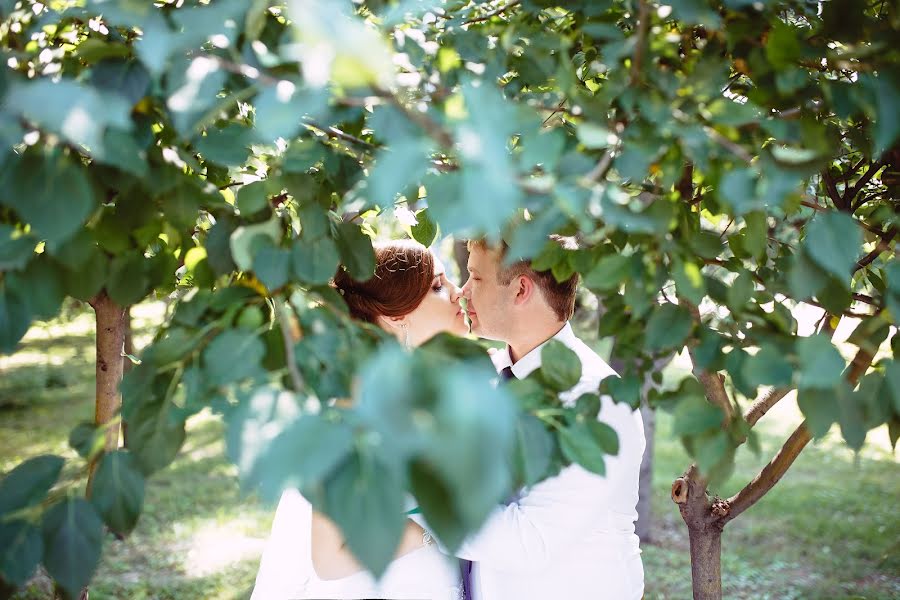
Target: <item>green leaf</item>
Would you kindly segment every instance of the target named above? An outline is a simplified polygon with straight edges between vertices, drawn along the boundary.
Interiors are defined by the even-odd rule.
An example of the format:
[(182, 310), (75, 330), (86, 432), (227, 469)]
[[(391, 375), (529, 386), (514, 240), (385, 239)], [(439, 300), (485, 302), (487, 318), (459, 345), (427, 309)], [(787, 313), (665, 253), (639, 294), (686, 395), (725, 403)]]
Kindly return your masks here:
[(818, 212), (809, 226), (803, 244), (803, 248), (807, 256), (826, 272), (831, 274), (845, 285), (849, 285), (849, 276), (856, 263), (862, 244), (860, 228), (852, 217), (842, 212), (832, 211)]
[(34, 249), (38, 242), (34, 238), (26, 234), (19, 234), (14, 227), (4, 224), (0, 224), (0, 271), (20, 270), (25, 266), (34, 254)]
[(102, 430), (92, 422), (85, 421), (78, 424), (74, 427), (70, 433), (68, 442), (70, 447), (76, 451), (83, 458), (87, 458), (104, 447), (105, 436)]
[(60, 456), (48, 455), (43, 455), (27, 460), (20, 464), (7, 474), (0, 483), (0, 517), (27, 507), (33, 506), (43, 501), (49, 491), (56, 482), (64, 464), (64, 460)]
[(35, 257), (28, 265), (24, 272), (7, 274), (7, 281), (10, 286), (20, 291), (21, 297), (28, 298), (28, 309), (36, 319), (51, 319), (57, 315), (64, 299), (66, 294), (63, 288), (65, 273), (56, 262), (45, 253)]
[(121, 534), (130, 532), (136, 524), (143, 506), (145, 478), (138, 468), (131, 454), (126, 449), (104, 455), (99, 464), (92, 483), (90, 500), (111, 530)]
[(884, 376), (884, 388), (889, 395), (892, 401), (895, 413), (900, 416), (900, 364), (895, 360), (886, 362)]
[(253, 332), (242, 330), (226, 330), (217, 336), (205, 349), (203, 353), (203, 363), (206, 376), (210, 384), (214, 386), (223, 386), (252, 376), (257, 373), (260, 367), (260, 363), (265, 353), (265, 346), (261, 339)]
[[(324, 238), (313, 240), (308, 240), (301, 238), (295, 241), (292, 250), (292, 259), (293, 271), (297, 278), (306, 283), (315, 285), (328, 283), (335, 274), (340, 262), (339, 248), (331, 238)], [(362, 245), (352, 247), (354, 252), (362, 252)], [(364, 265), (360, 263), (355, 266), (361, 269)], [(360, 258), (361, 254), (353, 257)]]
[(729, 307), (736, 312), (744, 310), (747, 304), (752, 298), (754, 290), (754, 285), (753, 278), (749, 271), (742, 270), (738, 276), (733, 280), (727, 291), (727, 299)]
[(262, 246), (257, 252), (253, 261), (253, 269), (259, 279), (268, 290), (275, 290), (283, 286), (288, 280), (290, 276), (291, 258), (291, 253), (287, 250), (268, 244)]
[(861, 449), (866, 439), (867, 431), (865, 420), (864, 408), (860, 398), (850, 387), (846, 382), (841, 382), (837, 388), (838, 419), (843, 437), (850, 448), (857, 451)]
[(79, 83), (69, 77), (55, 81), (50, 78), (37, 78), (26, 82), (17, 82), (8, 92), (4, 102), (7, 110), (14, 114), (20, 115), (47, 131), (55, 133), (77, 146), (83, 146), (93, 155), (103, 157), (108, 153), (103, 144), (104, 134), (109, 126), (128, 132), (132, 127), (131, 106), (126, 99), (116, 94), (107, 94), (91, 86)]
[(521, 485), (530, 486), (542, 480), (550, 467), (555, 447), (555, 440), (546, 427), (539, 419), (531, 415), (523, 415), (517, 420), (516, 431), (516, 443), (514, 457), (514, 468), (520, 475)]
[(647, 323), (645, 335), (645, 341), (648, 349), (659, 350), (674, 349), (682, 346), (690, 334), (693, 327), (693, 320), (689, 312), (682, 307), (671, 303), (665, 303), (655, 309)]
[(109, 274), (106, 286), (107, 292), (112, 300), (121, 306), (130, 306), (136, 303), (147, 295), (149, 282), (145, 272), (145, 260), (143, 254), (138, 252), (133, 252), (128, 254), (117, 256), (111, 261)]
[[(295, 395), (288, 391), (268, 386), (255, 388), (251, 393), (242, 396), (236, 409), (226, 413), (226, 447), (228, 458), (238, 467), (238, 473), (243, 485), (249, 475), (260, 463), (272, 440), (286, 429), (299, 416), (299, 404)], [(275, 500), (280, 493), (280, 489), (269, 490), (263, 488), (264, 492), (271, 492)]]
[[(430, 150), (429, 144), (419, 138), (405, 138), (397, 141), (388, 148), (381, 150), (376, 157), (375, 165), (370, 174), (369, 180), (372, 202), (381, 205), (389, 205), (393, 203), (397, 195), (415, 191), (415, 187), (426, 173), (430, 165), (428, 154)], [(415, 200), (414, 196), (411, 201)]]
[(577, 129), (577, 136), (579, 141), (588, 149), (595, 149), (606, 148), (610, 143), (611, 132), (606, 128), (597, 124), (589, 122), (582, 122)]
[(91, 504), (81, 498), (69, 498), (51, 507), (44, 515), (42, 524), (44, 548), (43, 564), (50, 575), (65, 592), (73, 597), (77, 596), (92, 578), (100, 559), (103, 537), (103, 524)]
[(797, 384), (800, 388), (830, 388), (836, 385), (841, 379), (846, 363), (842, 356), (832, 344), (828, 335), (816, 334), (797, 340), (797, 347), (799, 366), (799, 376)]
[(789, 67), (801, 56), (803, 49), (801, 43), (804, 37), (801, 29), (776, 19), (773, 27), (769, 34), (764, 48), (767, 57), (775, 68)]
[(671, 0), (672, 12), (675, 18), (685, 23), (702, 25), (710, 29), (718, 29), (721, 25), (721, 18), (717, 11), (710, 7), (710, 4), (704, 0)]
[(225, 83), (228, 75), (220, 66), (218, 61), (205, 56), (176, 56), (165, 77), (167, 101), (166, 105), (172, 116), (172, 120), (177, 131), (186, 138), (194, 137), (195, 132), (208, 122), (208, 113), (214, 110), (221, 101), (218, 95)]
[(694, 457), (701, 472), (705, 476), (714, 471), (715, 467), (725, 459), (729, 457), (729, 451), (732, 450), (731, 439), (727, 431), (722, 430), (708, 432), (704, 435), (696, 437), (693, 441)]
[(677, 295), (685, 298), (693, 304), (699, 306), (706, 294), (706, 285), (699, 267), (693, 262), (677, 260), (674, 265), (671, 273), (676, 286)]
[(184, 422), (176, 418), (175, 408), (170, 401), (152, 399), (143, 401), (125, 420), (128, 427), (128, 447), (139, 464), (142, 471), (148, 475), (166, 467), (175, 459), (186, 438)]
[(44, 551), (43, 540), (39, 529), (27, 521), (15, 519), (7, 521), (0, 521), (0, 578), (16, 587), (23, 585), (31, 577), (41, 560)]
[(874, 157), (880, 156), (894, 146), (900, 134), (900, 106), (897, 101), (900, 96), (900, 84), (896, 75), (889, 70), (879, 71), (877, 77), (867, 74), (862, 74), (859, 81), (869, 89), (875, 100), (875, 109), (872, 121), (874, 132), (872, 136), (872, 153)]
[(431, 529), (446, 548), (453, 550), (459, 547), (466, 535), (465, 520), (459, 508), (455, 505), (452, 487), (448, 484), (434, 466), (423, 460), (416, 460), (411, 463), (409, 471), (410, 489), (418, 503), (418, 507)]
[(767, 246), (768, 226), (766, 214), (761, 211), (748, 213), (744, 215), (746, 225), (743, 231), (745, 249), (750, 252), (751, 256), (758, 258), (763, 256)]
[(0, 353), (12, 353), (16, 348), (18, 343), (28, 331), (32, 317), (31, 313), (25, 300), (13, 289), (4, 285), (0, 284)]
[(269, 205), (268, 200), (270, 184), (269, 180), (257, 180), (242, 186), (238, 191), (236, 201), (236, 205), (243, 216), (251, 216), (265, 210)]
[(232, 122), (221, 128), (211, 127), (206, 129), (206, 135), (195, 140), (194, 146), (206, 160), (228, 166), (240, 166), (245, 163), (250, 152), (250, 144), (252, 140), (252, 129)]
[[(375, 270), (375, 253), (372, 245), (372, 241), (356, 224), (345, 222), (338, 225), (337, 230), (336, 242), (342, 263), (347, 270), (351, 277), (359, 281), (367, 281), (373, 277)], [(329, 277), (335, 275), (333, 269)]]
[(278, 244), (282, 234), (280, 220), (276, 216), (268, 221), (256, 224), (239, 226), (234, 230), (229, 239), (229, 245), (234, 262), (240, 270), (245, 271), (251, 270), (255, 253), (267, 245)]
[(635, 409), (640, 407), (642, 382), (638, 376), (633, 374), (629, 374), (624, 377), (610, 377), (604, 380), (608, 388), (609, 393), (615, 402), (620, 403), (624, 403)]
[(721, 201), (731, 209), (732, 213), (736, 216), (765, 208), (764, 203), (757, 194), (757, 182), (759, 175), (756, 171), (749, 169), (737, 169), (726, 172), (719, 185), (718, 194)]
[(788, 283), (791, 293), (796, 300), (806, 300), (818, 294), (828, 282), (828, 274), (824, 271), (802, 249), (793, 255), (788, 274)]
[(345, 537), (347, 545), (356, 558), (376, 577), (380, 577), (391, 562), (404, 530), (406, 519), (404, 512), (404, 495), (402, 481), (398, 474), (374, 457), (361, 453), (350, 457), (326, 482), (324, 512), (339, 526)]
[(588, 470), (601, 475), (605, 475), (605, 462), (604, 457), (608, 454), (614, 455), (618, 453), (618, 439), (614, 430), (607, 425), (598, 421), (586, 421), (584, 422), (577, 422), (559, 431), (560, 446), (564, 456), (570, 461), (579, 465)]
[(558, 392), (564, 392), (575, 386), (580, 380), (582, 373), (581, 360), (575, 352), (557, 340), (552, 340), (541, 348), (541, 372), (548, 385)]
[(35, 235), (48, 241), (52, 249), (81, 230), (96, 205), (95, 192), (82, 165), (68, 154), (57, 150), (42, 156), (29, 152), (15, 161), (4, 179), (6, 189), (0, 192), (0, 204), (5, 204), (15, 211), (21, 219), (31, 225)]
[(347, 458), (353, 448), (353, 431), (347, 425), (326, 420), (318, 415), (306, 415), (294, 421), (272, 440), (256, 461), (249, 464), (244, 479), (247, 485), (257, 490), (264, 499), (275, 501), (285, 488), (294, 487), (302, 489), (320, 484)]
[(411, 227), (411, 233), (413, 238), (424, 246), (429, 247), (436, 241), (439, 231), (438, 225), (431, 219), (429, 211), (426, 208), (416, 213), (417, 223)]
[(632, 269), (632, 257), (620, 254), (611, 254), (603, 257), (597, 262), (596, 266), (587, 273), (584, 278), (584, 284), (588, 289), (600, 291), (605, 291), (618, 288), (628, 277), (631, 273)]
[[(297, 211), (300, 218), (302, 237), (307, 240), (316, 240), (329, 236), (331, 231), (331, 222), (327, 211), (320, 205), (312, 201), (308, 201), (301, 204)], [(307, 194), (309, 189), (314, 189), (315, 183), (308, 176), (304, 175), (302, 176), (294, 176), (289, 189), (295, 196), (301, 192), (296, 181), (298, 178), (306, 184)], [(310, 182), (306, 183), (308, 177)]]
[(743, 363), (742, 368), (744, 377), (752, 386), (767, 385), (779, 387), (789, 386), (791, 382), (793, 373), (792, 365), (788, 362), (782, 349), (772, 344), (767, 344), (762, 346), (756, 354), (748, 357)]
[(798, 393), (798, 405), (806, 420), (807, 425), (815, 437), (825, 436), (833, 423), (839, 419), (840, 413), (836, 388), (832, 388), (801, 388)]
[(692, 436), (700, 434), (712, 429), (720, 429), (723, 423), (724, 415), (720, 408), (710, 403), (705, 397), (694, 395), (687, 395), (680, 400), (674, 410), (674, 420), (672, 434), (678, 436)]

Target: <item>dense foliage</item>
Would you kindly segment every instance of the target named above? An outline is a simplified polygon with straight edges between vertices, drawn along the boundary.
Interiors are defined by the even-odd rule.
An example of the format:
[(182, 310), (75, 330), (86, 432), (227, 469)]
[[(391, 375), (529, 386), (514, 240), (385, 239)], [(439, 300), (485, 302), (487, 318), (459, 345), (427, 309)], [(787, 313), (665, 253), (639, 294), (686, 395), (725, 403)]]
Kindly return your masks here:
[[(503, 235), (512, 252), (563, 278), (577, 271), (605, 309), (599, 326), (629, 370), (603, 386), (618, 402), (638, 403), (643, 369), (658, 355), (689, 348), (695, 375), (652, 401), (675, 412), (675, 426), (707, 482), (727, 477), (736, 446), (753, 437), (751, 426), (779, 397), (796, 388), (809, 432), (821, 436), (837, 421), (849, 446), (859, 449), (870, 429), (888, 423), (894, 442), (900, 432), (900, 368), (884, 343), (900, 316), (900, 268), (894, 259), (900, 162), (900, 92), (897, 2), (800, 2), (676, 0), (664, 5), (641, 0), (472, 2), (449, 0), (325, 2), (98, 0), (0, 3), (4, 66), (0, 75), (0, 350), (12, 353), (32, 320), (54, 317), (66, 295), (88, 301), (104, 295), (120, 306), (172, 292), (179, 300), (121, 388), (129, 448), (104, 452), (101, 424), (76, 426), (71, 443), (86, 460), (99, 461), (88, 500), (75, 488), (85, 470), (50, 455), (29, 459), (0, 482), (0, 578), (21, 586), (40, 562), (70, 596), (87, 584), (100, 556), (104, 528), (127, 533), (139, 517), (146, 477), (171, 463), (185, 439), (185, 419), (206, 407), (225, 416), (229, 454), (247, 487), (271, 499), (295, 484), (342, 528), (355, 555), (379, 573), (402, 532), (408, 490), (442, 540), (452, 548), (515, 486), (540, 480), (570, 461), (602, 473), (604, 455), (617, 451), (615, 435), (586, 416), (597, 407), (596, 395), (562, 408), (552, 392), (570, 387), (581, 371), (566, 348), (549, 346), (541, 373), (508, 389), (492, 388), (490, 362), (476, 342), (439, 337), (411, 355), (382, 333), (350, 322), (342, 299), (327, 284), (340, 262), (361, 279), (373, 270), (371, 238), (397, 219), (426, 245), (438, 236)], [(819, 333), (800, 338), (791, 309), (803, 302), (824, 309)], [(828, 336), (844, 316), (860, 319), (850, 342), (858, 351), (849, 364)], [(577, 252), (543, 244), (552, 231), (579, 237)]]

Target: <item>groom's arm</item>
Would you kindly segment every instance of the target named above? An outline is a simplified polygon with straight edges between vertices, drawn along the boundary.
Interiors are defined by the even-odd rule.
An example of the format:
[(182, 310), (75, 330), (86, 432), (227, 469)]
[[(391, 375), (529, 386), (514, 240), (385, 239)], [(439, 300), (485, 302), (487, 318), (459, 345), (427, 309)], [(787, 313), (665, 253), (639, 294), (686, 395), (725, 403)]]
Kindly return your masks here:
[[(606, 400), (614, 409), (602, 412), (601, 419), (616, 430), (620, 441), (619, 455), (605, 457), (606, 476), (599, 476), (576, 465), (568, 466), (557, 475), (534, 486), (516, 504), (500, 507), (491, 515), (478, 533), (466, 540), (455, 554), (462, 558), (480, 562), (496, 570), (509, 571), (525, 571), (545, 566), (550, 558), (593, 529), (603, 526), (597, 519), (605, 514), (617, 494), (636, 494), (636, 490), (622, 489), (626, 482), (636, 482), (643, 450), (643, 432), (639, 420), (623, 405), (611, 405), (611, 401)], [(416, 519), (422, 526), (427, 526), (422, 520)]]

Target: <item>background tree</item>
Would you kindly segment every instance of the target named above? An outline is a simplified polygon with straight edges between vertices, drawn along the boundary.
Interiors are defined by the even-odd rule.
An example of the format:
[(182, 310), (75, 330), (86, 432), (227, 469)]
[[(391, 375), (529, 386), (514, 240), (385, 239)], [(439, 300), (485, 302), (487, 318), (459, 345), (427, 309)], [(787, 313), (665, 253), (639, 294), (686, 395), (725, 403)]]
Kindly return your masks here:
[[(66, 294), (123, 307), (169, 285), (189, 287), (121, 386), (129, 449), (104, 452), (88, 503), (60, 478), (61, 457), (38, 457), (17, 468), (0, 483), (0, 541), (20, 551), (1, 554), (0, 577), (17, 586), (42, 562), (67, 595), (88, 583), (100, 553), (103, 520), (113, 531), (125, 531), (138, 519), (144, 477), (170, 464), (184, 441), (186, 417), (208, 407), (226, 420), (228, 449), (245, 485), (271, 499), (295, 485), (342, 528), (352, 551), (376, 574), (384, 569), (402, 530), (403, 489), (411, 491), (441, 540), (452, 549), (516, 486), (537, 482), (571, 461), (602, 474), (604, 455), (618, 451), (614, 433), (591, 418), (599, 398), (585, 395), (573, 408), (560, 406), (554, 392), (570, 387), (581, 371), (573, 355), (557, 344), (544, 350), (544, 370), (506, 390), (490, 387), (491, 366), (477, 343), (440, 337), (409, 356), (377, 330), (354, 324), (328, 281), (340, 262), (357, 278), (373, 272), (371, 240), (393, 210), (425, 244), (437, 235), (504, 237), (514, 256), (529, 257), (562, 279), (577, 271), (606, 308), (598, 333), (616, 338), (616, 355), (627, 367), (602, 390), (636, 407), (645, 375), (656, 359), (688, 349), (694, 372), (674, 389), (650, 395), (653, 404), (675, 412), (675, 430), (696, 461), (672, 488), (690, 534), (695, 597), (721, 597), (720, 544), (722, 528), (772, 488), (807, 442), (837, 421), (850, 447), (860, 448), (869, 429), (888, 423), (894, 442), (900, 430), (900, 371), (893, 357), (900, 304), (900, 273), (894, 260), (898, 153), (897, 11), (894, 3), (720, 2), (497, 2), (164, 2), (92, 1), (3, 4), (2, 129), (8, 148), (3, 157), (0, 332), (4, 352), (13, 350), (31, 316), (50, 317)], [(806, 421), (754, 481), (729, 500), (714, 496), (742, 442), (754, 443), (753, 425), (794, 387)], [(791, 309), (806, 303), (825, 311), (818, 333), (800, 336)], [(828, 338), (842, 318), (859, 318), (849, 362)], [(582, 249), (568, 252), (542, 242), (551, 232), (578, 235)], [(121, 352), (121, 337), (103, 345)]]

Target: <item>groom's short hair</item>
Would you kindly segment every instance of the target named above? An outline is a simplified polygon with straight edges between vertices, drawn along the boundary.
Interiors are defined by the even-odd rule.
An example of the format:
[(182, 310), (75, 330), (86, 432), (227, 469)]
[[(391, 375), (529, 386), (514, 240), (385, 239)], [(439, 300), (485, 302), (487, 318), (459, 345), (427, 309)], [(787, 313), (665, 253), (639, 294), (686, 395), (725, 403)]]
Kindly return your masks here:
[[(515, 278), (523, 275), (529, 277), (541, 291), (548, 304), (561, 321), (569, 320), (574, 312), (579, 274), (575, 273), (566, 280), (558, 281), (551, 270), (538, 271), (532, 268), (531, 260), (519, 260), (506, 265), (505, 260), (509, 248), (505, 241), (501, 241), (499, 245), (490, 243), (484, 238), (468, 240), (467, 246), (470, 251), (474, 248), (497, 251), (499, 256), (499, 261), (497, 273), (497, 282), (502, 285), (508, 285)], [(556, 235), (549, 235), (548, 240), (567, 250), (577, 250), (577, 244), (574, 238)]]

